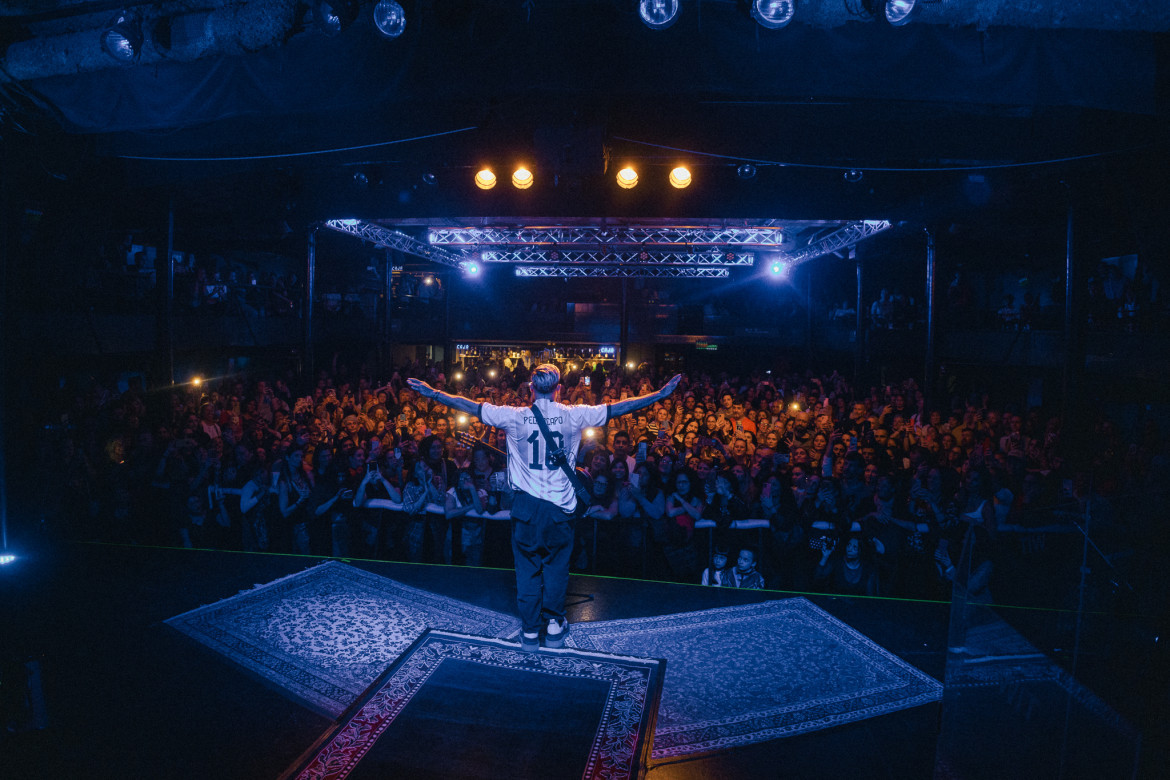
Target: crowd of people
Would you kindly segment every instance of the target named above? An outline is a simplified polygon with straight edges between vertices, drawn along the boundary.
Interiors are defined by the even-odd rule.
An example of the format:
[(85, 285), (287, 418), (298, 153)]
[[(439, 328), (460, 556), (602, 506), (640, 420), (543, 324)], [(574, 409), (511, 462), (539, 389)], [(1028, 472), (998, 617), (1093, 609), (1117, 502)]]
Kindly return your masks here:
[[(575, 462), (592, 499), (578, 524), (573, 560), (575, 570), (736, 587), (947, 598), (956, 581), (974, 595), (986, 595), (997, 560), (1051, 533), (1069, 532), (1090, 496), (1081, 465), (1069, 462), (1064, 421), (1035, 409), (1015, 411), (976, 394), (929, 408), (913, 379), (882, 387), (853, 387), (838, 373), (777, 375), (762, 371), (747, 375), (689, 373), (677, 393), (648, 409), (591, 430)], [(63, 461), (63, 486), (47, 519), (71, 537), (125, 542), (484, 565), (508, 566), (508, 512), (513, 494), (504, 469), (504, 437), (497, 431), (417, 395), (404, 381), (412, 375), (478, 402), (527, 406), (531, 398), (524, 364), (464, 369), (455, 383), (436, 366), (414, 363), (394, 372), (385, 384), (363, 372), (323, 371), (303, 393), (293, 393), (291, 378), (234, 377), (146, 393), (129, 385), (122, 393), (96, 383), (72, 398), (71, 408), (53, 420), (40, 457), (47, 465)], [(1110, 421), (1100, 421), (1096, 433), (1093, 495), (1107, 497), (1142, 483), (1159, 448), (1156, 428), (1127, 447)], [(644, 365), (635, 371), (576, 370), (564, 376), (563, 402), (609, 403), (640, 395), (655, 387), (654, 370)], [(1109, 523), (1107, 512), (1096, 508), (1096, 523)]]

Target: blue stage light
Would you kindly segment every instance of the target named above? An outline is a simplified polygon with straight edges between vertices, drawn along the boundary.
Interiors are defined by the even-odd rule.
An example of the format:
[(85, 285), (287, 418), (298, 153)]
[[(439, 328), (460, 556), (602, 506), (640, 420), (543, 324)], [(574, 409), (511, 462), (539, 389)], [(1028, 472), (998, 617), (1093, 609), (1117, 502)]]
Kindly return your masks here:
[(771, 273), (776, 276), (783, 277), (787, 275), (788, 269), (788, 264), (783, 261), (778, 260), (771, 262)]
[(0, 554), (0, 565), (7, 565), (12, 563), (16, 561), (17, 558), (14, 554), (7, 553), (3, 554)]

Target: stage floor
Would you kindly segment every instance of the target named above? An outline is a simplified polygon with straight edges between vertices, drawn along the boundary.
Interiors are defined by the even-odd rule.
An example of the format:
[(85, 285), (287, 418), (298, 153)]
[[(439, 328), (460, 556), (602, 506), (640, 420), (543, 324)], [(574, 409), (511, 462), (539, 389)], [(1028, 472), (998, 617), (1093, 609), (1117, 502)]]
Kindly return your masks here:
[[(4, 776), (16, 778), (277, 778), (332, 722), (165, 624), (164, 620), (320, 563), (318, 558), (88, 544), (58, 544), (34, 552), (1, 573), (0, 648), (8, 683), (15, 663), (31, 659), (39, 665), (47, 727), (0, 736)], [(944, 703), (934, 702), (826, 729), (691, 758), (652, 764), (647, 776), (656, 780), (683, 778), (828, 777), (924, 778), (936, 775), (936, 746), (954, 742), (954, 734), (943, 740)], [(937, 681), (946, 677), (950, 604), (804, 595), (808, 600)], [(731, 590), (601, 577), (572, 576), (567, 614), (574, 623), (661, 615), (791, 598), (791, 593)], [(348, 564), (407, 585), (509, 615), (515, 614), (512, 571), (352, 560)], [(3, 699), (5, 718), (12, 718), (12, 686)]]

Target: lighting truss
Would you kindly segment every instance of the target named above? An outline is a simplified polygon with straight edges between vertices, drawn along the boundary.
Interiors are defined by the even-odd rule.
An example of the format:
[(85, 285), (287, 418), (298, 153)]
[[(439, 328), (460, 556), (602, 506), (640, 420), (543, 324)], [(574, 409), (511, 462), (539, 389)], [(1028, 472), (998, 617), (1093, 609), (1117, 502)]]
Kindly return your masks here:
[(433, 245), (449, 246), (580, 245), (606, 246), (651, 244), (686, 246), (746, 246), (776, 248), (783, 243), (784, 237), (780, 227), (712, 227), (598, 226), (553, 226), (547, 227), (502, 228), (496, 227), (430, 229), (427, 240)]
[(418, 240), (404, 233), (359, 220), (346, 219), (344, 220), (328, 220), (323, 224), (330, 229), (355, 236), (380, 247), (394, 250), (456, 268), (462, 269), (469, 260), (460, 253), (453, 252)]
[(575, 249), (571, 250), (549, 249), (505, 249), (483, 251), (480, 256), (483, 262), (523, 264), (573, 264), (594, 265), (598, 264), (644, 266), (750, 266), (754, 264), (754, 254), (731, 250), (700, 253), (649, 250), (591, 250)]
[(781, 257), (793, 266), (854, 245), (890, 228), (892, 224), (886, 220), (862, 220), (847, 224), (826, 236), (793, 253), (788, 253)]
[(663, 266), (591, 266), (569, 265), (539, 266), (518, 265), (513, 270), (517, 277), (539, 278), (543, 277), (610, 278), (727, 278), (731, 272), (725, 267)]

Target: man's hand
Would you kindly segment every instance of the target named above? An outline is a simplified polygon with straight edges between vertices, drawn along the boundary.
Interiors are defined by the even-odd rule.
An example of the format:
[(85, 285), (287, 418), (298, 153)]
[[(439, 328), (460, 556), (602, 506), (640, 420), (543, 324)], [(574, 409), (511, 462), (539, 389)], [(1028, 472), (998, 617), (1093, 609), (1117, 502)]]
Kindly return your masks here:
[(673, 393), (677, 388), (682, 379), (682, 374), (677, 374), (669, 380), (659, 391), (660, 396), (663, 398), (667, 397)]
[(429, 384), (422, 380), (415, 378), (409, 378), (406, 383), (416, 392), (425, 398), (433, 398), (436, 391)]

